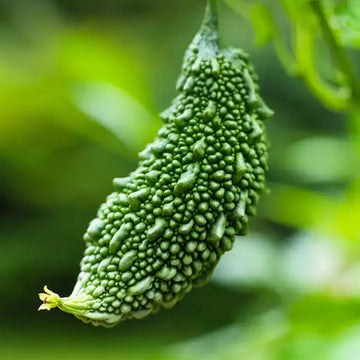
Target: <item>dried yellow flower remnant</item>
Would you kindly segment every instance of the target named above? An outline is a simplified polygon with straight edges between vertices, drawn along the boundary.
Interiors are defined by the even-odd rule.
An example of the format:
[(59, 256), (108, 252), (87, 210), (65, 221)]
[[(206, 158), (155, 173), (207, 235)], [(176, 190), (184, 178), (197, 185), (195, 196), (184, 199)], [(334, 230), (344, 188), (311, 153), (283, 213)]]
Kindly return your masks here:
[(42, 302), (43, 300), (43, 304), (38, 308), (38, 311), (43, 310), (48, 310), (48, 311), (54, 308), (58, 307), (59, 299), (60, 298), (59, 295), (53, 292), (46, 287), (48, 286), (44, 286), (44, 289), (45, 293), (39, 293), (39, 297)]

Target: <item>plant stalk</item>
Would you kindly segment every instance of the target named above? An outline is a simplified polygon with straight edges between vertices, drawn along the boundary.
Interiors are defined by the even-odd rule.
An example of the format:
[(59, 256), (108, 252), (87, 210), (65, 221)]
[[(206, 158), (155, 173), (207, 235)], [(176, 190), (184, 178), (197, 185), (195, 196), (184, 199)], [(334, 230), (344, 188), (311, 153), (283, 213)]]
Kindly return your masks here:
[(356, 101), (360, 101), (360, 86), (355, 69), (347, 53), (344, 49), (338, 42), (329, 24), (323, 8), (319, 0), (310, 2), (311, 7), (318, 19), (322, 29), (324, 37), (327, 41), (332, 52), (335, 60), (338, 66), (345, 77), (348, 84), (352, 91), (352, 98)]
[(203, 25), (210, 28), (214, 31), (218, 31), (218, 0), (207, 0), (207, 4), (204, 19)]

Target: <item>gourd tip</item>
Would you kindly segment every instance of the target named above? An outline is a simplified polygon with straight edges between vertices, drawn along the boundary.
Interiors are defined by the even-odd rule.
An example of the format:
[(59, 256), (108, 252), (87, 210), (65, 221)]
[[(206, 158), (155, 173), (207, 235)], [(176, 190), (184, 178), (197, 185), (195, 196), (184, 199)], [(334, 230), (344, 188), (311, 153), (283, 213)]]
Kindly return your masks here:
[(44, 287), (44, 293), (39, 293), (39, 297), (42, 302), (43, 300), (43, 302), (38, 309), (38, 311), (44, 310), (48, 310), (48, 311), (54, 308), (58, 307), (59, 299), (60, 299), (59, 295), (55, 293), (48, 289), (46, 285)]
[(81, 316), (85, 314), (91, 307), (94, 302), (94, 300), (84, 294), (80, 295), (74, 295), (67, 297), (61, 297), (57, 294), (47, 288), (47, 286), (44, 286), (44, 292), (39, 294), (39, 298), (43, 302), (38, 309), (38, 311), (45, 310), (50, 310), (54, 308), (58, 308), (65, 312), (74, 314), (76, 316)]

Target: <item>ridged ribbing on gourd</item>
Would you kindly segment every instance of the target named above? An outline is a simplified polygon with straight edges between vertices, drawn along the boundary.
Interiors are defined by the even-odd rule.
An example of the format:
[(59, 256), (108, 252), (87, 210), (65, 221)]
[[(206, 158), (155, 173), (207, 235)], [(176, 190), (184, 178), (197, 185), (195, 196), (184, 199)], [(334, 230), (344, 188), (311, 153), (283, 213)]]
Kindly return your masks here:
[(258, 201), (264, 189), (265, 174), (267, 167), (267, 141), (263, 122), (273, 114), (260, 97), (257, 77), (247, 55), (242, 51), (225, 47), (219, 39), (213, 1), (208, 7), (202, 27), (187, 50), (177, 87), (179, 94), (168, 109), (161, 116), (164, 122), (154, 142), (141, 153), (137, 169), (126, 178), (114, 178), (114, 191), (100, 207), (96, 219), (92, 220), (84, 236), (86, 248), (76, 286), (69, 297), (62, 298), (47, 289), (40, 297), (44, 302), (40, 309), (59, 308), (95, 325), (111, 326), (130, 318), (142, 318), (162, 307), (172, 307), (194, 286), (201, 285), (208, 280), (223, 253), (231, 249), (236, 235), (243, 235), (247, 232), (248, 217), (255, 214)]

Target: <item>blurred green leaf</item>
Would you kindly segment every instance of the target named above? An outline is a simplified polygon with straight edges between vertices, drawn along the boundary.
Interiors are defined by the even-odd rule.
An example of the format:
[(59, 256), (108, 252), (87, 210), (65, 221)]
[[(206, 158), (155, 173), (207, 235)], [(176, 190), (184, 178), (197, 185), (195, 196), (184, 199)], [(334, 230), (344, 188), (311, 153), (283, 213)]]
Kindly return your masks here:
[(334, 182), (342, 182), (357, 178), (360, 174), (360, 170), (357, 165), (360, 163), (360, 159), (354, 153), (352, 144), (344, 139), (326, 136), (308, 136), (308, 137), (298, 141), (291, 145), (286, 153), (284, 153), (284, 161), (283, 163), (284, 169), (291, 171), (300, 179), (311, 183)]
[(335, 28), (338, 32), (342, 41), (345, 46), (360, 47), (360, 5), (359, 1), (355, 0), (347, 0), (349, 1), (337, 3), (335, 7), (334, 22), (340, 25), (338, 28)]
[(290, 236), (282, 248), (278, 250), (278, 255), (277, 259), (279, 282), (285, 294), (295, 293), (300, 294), (323, 293), (331, 293), (338, 285), (336, 280), (342, 278), (342, 271), (346, 261), (346, 250), (343, 243), (336, 241), (332, 238), (327, 238), (316, 233), (302, 231)]
[(360, 209), (360, 199), (359, 184), (357, 180), (353, 186), (349, 188), (348, 193), (331, 196), (291, 186), (271, 184), (271, 195), (266, 198), (263, 202), (263, 209), (266, 216), (273, 221), (289, 226), (293, 226), (320, 232), (324, 235), (343, 241), (348, 241), (350, 246), (358, 253), (360, 249), (356, 244), (360, 236), (360, 224), (358, 220), (358, 216)]
[(336, 205), (335, 200), (321, 194), (291, 186), (275, 184), (270, 184), (271, 192), (269, 196), (262, 200), (263, 211), (268, 218), (286, 225), (304, 228), (316, 228), (318, 224), (323, 224), (330, 211), (331, 213)]
[(294, 303), (289, 313), (289, 320), (296, 325), (296, 331), (309, 332), (315, 332), (324, 335), (337, 335), (352, 326), (358, 323), (360, 319), (360, 299), (354, 299), (344, 298), (340, 296), (334, 297), (327, 295), (319, 295), (321, 294), (305, 297)]
[(82, 112), (117, 136), (126, 147), (128, 152), (136, 153), (141, 150), (145, 143), (150, 142), (155, 135), (154, 123), (157, 123), (160, 127), (160, 121), (156, 118), (136, 99), (127, 94), (126, 92), (107, 83), (96, 83), (83, 83), (74, 87), (73, 96), (75, 104)]
[(349, 327), (342, 333), (341, 333), (333, 344), (332, 349), (331, 355), (329, 356), (329, 360), (351, 360), (354, 358), (354, 354), (358, 354), (360, 351), (360, 326), (356, 323), (355, 326)]
[(255, 33), (255, 45), (261, 47), (267, 44), (275, 37), (276, 33), (276, 28), (274, 20), (272, 14), (270, 10), (266, 5), (262, 4), (257, 4), (252, 6), (250, 11), (249, 18), (252, 23)]
[(213, 277), (213, 281), (223, 285), (229, 286), (235, 289), (240, 287), (249, 286), (247, 287), (268, 286), (276, 282), (277, 260), (276, 254), (278, 250), (273, 241), (268, 234), (253, 234), (246, 237), (237, 237), (232, 250), (223, 256), (224, 261), (220, 262), (215, 271)]
[(196, 359), (201, 356), (206, 356), (206, 359), (213, 360), (243, 360), (268, 360), (277, 359), (278, 349), (276, 345), (287, 333), (289, 329), (286, 317), (280, 310), (275, 309), (262, 314), (250, 321), (243, 324), (237, 323), (208, 334), (174, 346), (169, 347), (167, 354), (178, 354), (175, 359)]
[[(129, 154), (112, 137), (97, 126), (89, 126), (89, 114), (78, 110), (73, 104), (74, 88), (81, 83), (100, 82), (108, 83), (110, 87), (117, 88), (123, 100), (123, 106), (132, 104), (128, 111), (131, 115), (126, 119), (119, 113), (119, 127), (124, 120), (127, 131), (140, 135), (136, 140), (133, 135), (128, 134), (132, 141), (131, 156), (136, 158), (136, 153), (152, 138), (160, 124), (159, 119), (154, 116), (150, 117), (149, 112), (153, 113), (150, 93), (146, 85), (144, 76), (132, 59), (113, 43), (104, 37), (98, 35), (94, 36), (87, 30), (81, 28), (57, 34), (50, 47), (47, 38), (31, 46), (20, 64), (17, 59), (22, 44), (14, 42), (12, 51), (0, 54), (0, 61), (3, 65), (4, 73), (8, 72), (12, 73), (11, 82), (6, 75), (0, 78), (0, 106), (2, 110), (3, 120), (0, 124), (0, 146), (6, 144), (8, 150), (13, 143), (10, 133), (15, 128), (32, 127), (31, 122), (25, 120), (31, 117), (38, 121), (53, 123), (70, 131), (93, 140), (118, 152)], [(108, 98), (117, 101), (114, 96)], [(105, 122), (99, 122), (103, 127)], [(138, 130), (139, 122), (142, 126)], [(134, 122), (136, 116), (140, 117)]]

